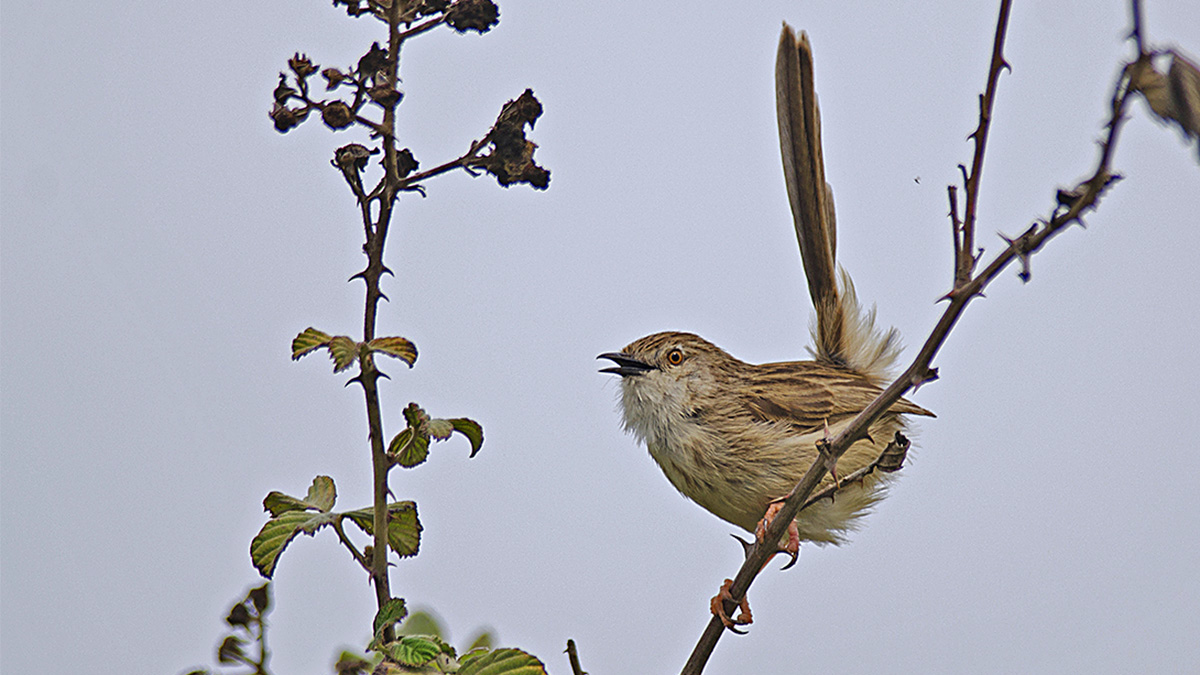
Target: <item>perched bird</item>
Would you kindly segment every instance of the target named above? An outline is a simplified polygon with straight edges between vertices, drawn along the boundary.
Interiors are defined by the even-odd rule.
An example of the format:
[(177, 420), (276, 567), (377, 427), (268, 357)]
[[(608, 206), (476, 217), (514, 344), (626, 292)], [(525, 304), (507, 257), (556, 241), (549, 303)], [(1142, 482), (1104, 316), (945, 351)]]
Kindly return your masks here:
[[(811, 48), (803, 32), (798, 40), (785, 23), (776, 61), (777, 111), (786, 185), (816, 320), (812, 331), (814, 360), (755, 365), (743, 362), (700, 336), (683, 332), (660, 332), (638, 339), (619, 351), (599, 355), (617, 364), (601, 371), (621, 376), (621, 408), (625, 428), (644, 443), (669, 480), (680, 492), (720, 518), (761, 536), (760, 523), (774, 502), (786, 496), (821, 456), (817, 442), (835, 435), (880, 394), (900, 350), (897, 331), (876, 329), (874, 311), (861, 307), (848, 273), (835, 269), (836, 227), (831, 190), (824, 178), (819, 111), (813, 84)], [(838, 461), (836, 475), (828, 476), (818, 490), (829, 489), (830, 498), (812, 502), (797, 514), (785, 548), (793, 557), (800, 541), (837, 544), (884, 494), (895, 473), (873, 470), (844, 483), (837, 479), (873, 465), (905, 423), (903, 415), (933, 415), (928, 410), (902, 399), (870, 426), (869, 436), (854, 443)], [(728, 627), (734, 624), (719, 608), (720, 594), (712, 606)]]
[[(872, 362), (843, 364), (826, 361), (799, 361), (756, 365), (741, 361), (705, 339), (690, 333), (661, 331), (635, 341), (621, 351), (600, 355), (618, 364), (602, 371), (622, 376), (621, 407), (625, 425), (645, 446), (677, 490), (715, 515), (746, 530), (753, 532), (772, 501), (785, 497), (819, 456), (816, 443), (839, 432), (882, 391), (872, 374), (894, 355), (894, 334), (878, 335), (867, 323), (865, 336), (849, 330), (850, 339), (861, 339), (875, 347)], [(876, 472), (839, 488), (833, 499), (818, 501), (801, 512), (796, 520), (798, 540), (839, 544), (858, 518), (881, 498), (894, 473)], [(875, 461), (903, 424), (900, 414), (933, 415), (929, 411), (903, 399), (869, 429), (870, 438), (854, 443), (838, 462), (839, 473), (852, 473)], [(854, 302), (852, 293), (843, 296)]]

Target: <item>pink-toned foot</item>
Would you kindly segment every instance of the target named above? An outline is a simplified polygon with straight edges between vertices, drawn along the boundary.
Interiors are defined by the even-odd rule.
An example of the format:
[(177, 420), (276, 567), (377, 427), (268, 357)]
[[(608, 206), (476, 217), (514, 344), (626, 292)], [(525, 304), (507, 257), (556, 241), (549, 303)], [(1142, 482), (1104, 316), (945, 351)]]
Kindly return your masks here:
[[(794, 521), (789, 524), (787, 531), (788, 535), (787, 544), (778, 549), (777, 553), (786, 553), (791, 559), (782, 569), (786, 570), (794, 565), (798, 559), (799, 547), (799, 538), (798, 529)], [(775, 501), (769, 505), (763, 518), (759, 523), (755, 531), (756, 537), (760, 542), (764, 540), (766, 531), (778, 513), (782, 509), (783, 501)]]
[[(746, 631), (739, 630), (737, 626), (750, 624), (753, 620), (748, 601), (745, 597), (739, 601), (735, 600), (730, 593), (732, 579), (725, 579), (717, 595), (712, 598), (710, 605), (712, 613), (719, 619), (725, 627), (738, 634), (744, 634)], [(726, 601), (737, 606), (738, 612), (737, 618), (731, 618), (725, 610)]]

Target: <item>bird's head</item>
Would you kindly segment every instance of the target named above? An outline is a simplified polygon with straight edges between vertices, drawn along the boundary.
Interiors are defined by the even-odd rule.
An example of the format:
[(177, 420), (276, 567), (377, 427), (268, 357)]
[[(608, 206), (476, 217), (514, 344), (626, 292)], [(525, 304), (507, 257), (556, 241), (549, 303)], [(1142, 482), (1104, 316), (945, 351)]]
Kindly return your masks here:
[(679, 421), (696, 413), (714, 394), (727, 373), (742, 363), (717, 346), (694, 334), (681, 332), (660, 332), (638, 339), (620, 351), (601, 354), (596, 358), (612, 360), (616, 365), (600, 371), (621, 376), (623, 413), (626, 427), (643, 439), (654, 438)]

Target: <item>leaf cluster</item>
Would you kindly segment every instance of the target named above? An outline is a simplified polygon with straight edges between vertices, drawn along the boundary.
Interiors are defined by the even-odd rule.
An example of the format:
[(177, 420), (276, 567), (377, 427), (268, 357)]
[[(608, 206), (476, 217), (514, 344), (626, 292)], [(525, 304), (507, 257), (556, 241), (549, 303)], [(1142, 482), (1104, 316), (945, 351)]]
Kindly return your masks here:
[(368, 648), (384, 657), (374, 673), (396, 675), (403, 673), (456, 673), (460, 675), (546, 675), (544, 664), (535, 657), (519, 649), (491, 649), (485, 645), (479, 645), (480, 640), (460, 656), (454, 648), (444, 640), (436, 630), (426, 634), (402, 634), (390, 641), (384, 637), (387, 630), (404, 619), (409, 613), (402, 600), (393, 599), (380, 608), (374, 620), (374, 636)]
[(472, 447), (470, 457), (474, 457), (483, 444), (483, 431), (481, 425), (469, 418), (431, 418), (417, 403), (411, 403), (403, 410), (408, 426), (394, 437), (388, 445), (388, 455), (394, 463), (406, 468), (412, 468), (424, 462), (427, 458), (430, 440), (445, 441), (455, 432), (460, 433), (469, 440)]
[[(331, 527), (337, 532), (341, 541), (364, 567), (370, 569), (367, 552), (359, 552), (345, 534), (343, 523), (348, 520), (369, 536), (374, 536), (374, 509), (370, 507), (346, 512), (336, 512), (332, 510), (336, 500), (336, 489), (333, 479), (327, 476), (316, 476), (304, 498), (298, 498), (276, 491), (269, 492), (262, 505), (272, 516), (253, 539), (250, 550), (253, 564), (265, 578), (273, 576), (279, 557), (293, 539), (301, 533), (312, 536), (322, 528)], [(387, 504), (387, 546), (401, 558), (418, 554), (422, 527), (418, 518), (416, 504), (411, 501), (400, 501)]]
[(372, 353), (378, 353), (399, 359), (412, 367), (417, 359), (417, 347), (410, 341), (401, 337), (381, 337), (362, 342), (356, 342), (345, 335), (333, 336), (309, 326), (292, 340), (292, 359), (297, 360), (319, 349), (327, 349), (334, 366), (334, 372), (338, 373), (351, 367), (355, 362), (368, 357)]

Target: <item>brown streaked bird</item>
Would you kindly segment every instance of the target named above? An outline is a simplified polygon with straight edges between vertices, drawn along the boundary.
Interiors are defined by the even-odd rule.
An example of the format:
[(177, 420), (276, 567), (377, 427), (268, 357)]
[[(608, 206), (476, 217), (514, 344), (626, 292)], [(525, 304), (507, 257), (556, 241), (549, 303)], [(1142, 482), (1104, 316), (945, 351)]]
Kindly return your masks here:
[[(859, 323), (867, 332), (847, 331), (852, 341), (862, 338), (871, 361), (844, 365), (825, 361), (796, 361), (755, 365), (739, 360), (703, 338), (686, 332), (660, 332), (641, 338), (619, 352), (600, 355), (618, 364), (601, 371), (621, 375), (621, 405), (625, 428), (643, 442), (674, 488), (718, 517), (753, 533), (771, 502), (787, 495), (819, 456), (816, 442), (836, 434), (881, 393), (878, 375), (896, 353), (894, 332), (880, 334), (868, 323)], [(833, 500), (820, 500), (802, 511), (795, 520), (799, 540), (836, 544), (884, 494), (895, 473), (872, 472), (860, 481), (841, 485)], [(872, 425), (868, 438), (855, 443), (838, 461), (839, 474), (850, 474), (876, 461), (896, 432), (905, 428), (900, 414), (933, 415), (927, 410), (903, 399)], [(842, 295), (858, 310), (852, 292)], [(828, 476), (818, 491), (835, 480)]]
[[(682, 332), (660, 332), (638, 339), (620, 351), (599, 355), (617, 364), (601, 371), (621, 376), (621, 409), (625, 427), (644, 443), (671, 483), (682, 493), (718, 517), (762, 537), (759, 524), (775, 514), (772, 503), (788, 495), (812, 465), (822, 459), (816, 443), (837, 434), (881, 393), (900, 350), (897, 331), (876, 329), (874, 311), (861, 307), (848, 274), (836, 266), (836, 227), (832, 191), (825, 181), (811, 48), (806, 35), (797, 36), (784, 24), (776, 59), (776, 102), (785, 181), (808, 286), (817, 317), (812, 330), (814, 360), (755, 365), (743, 362), (698, 335)], [(857, 480), (841, 483), (829, 475), (816, 490), (832, 489), (832, 499), (815, 500), (797, 514), (784, 549), (795, 557), (800, 541), (838, 544), (883, 495), (897, 474), (872, 470)], [(838, 475), (847, 475), (874, 465), (896, 434), (906, 428), (904, 415), (933, 415), (927, 410), (902, 398), (870, 426), (869, 436), (854, 443), (838, 461)], [(734, 620), (724, 613), (723, 601), (730, 600), (728, 579), (711, 607), (727, 627), (750, 622), (748, 604), (741, 600), (743, 614)]]

